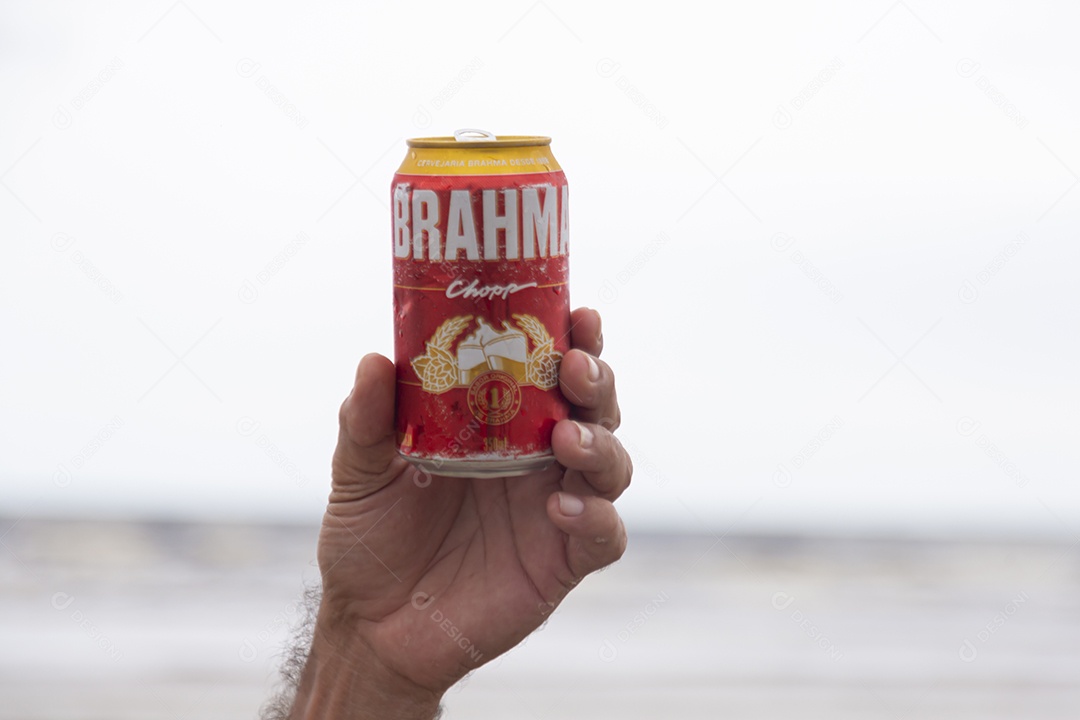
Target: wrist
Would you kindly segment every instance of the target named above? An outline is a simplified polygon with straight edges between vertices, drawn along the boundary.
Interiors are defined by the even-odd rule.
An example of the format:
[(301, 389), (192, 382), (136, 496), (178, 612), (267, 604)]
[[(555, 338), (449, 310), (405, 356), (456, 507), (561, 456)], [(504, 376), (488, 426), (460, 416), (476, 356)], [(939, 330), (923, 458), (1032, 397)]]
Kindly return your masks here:
[(324, 718), (339, 720), (433, 720), (438, 716), (441, 694), (420, 686), (383, 663), (354, 626), (342, 618), (329, 618), (324, 604), (316, 620), (310, 653), (301, 676), (290, 718), (294, 720), (314, 720)]

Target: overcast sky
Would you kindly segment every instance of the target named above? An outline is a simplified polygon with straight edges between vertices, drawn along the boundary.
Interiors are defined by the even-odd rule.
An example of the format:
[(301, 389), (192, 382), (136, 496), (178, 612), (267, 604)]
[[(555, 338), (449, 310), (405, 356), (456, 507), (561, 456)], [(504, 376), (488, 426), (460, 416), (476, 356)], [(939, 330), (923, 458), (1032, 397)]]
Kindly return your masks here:
[(934, 531), (975, 528), (1080, 534), (1078, 380), (1080, 173), (1078, 8), (1071, 3), (754, 3), (726, 11), (683, 2), (603, 10), (581, 3), (354, 3), (320, 9), (167, 0), (149, 3), (5, 3), (0, 11), (0, 339), (0, 514), (135, 514), (316, 520), (324, 504), (338, 408), (362, 353), (391, 351), (389, 182), (410, 137), (479, 126), (499, 134), (549, 134), (572, 189), (571, 293), (574, 304), (600, 308), (637, 474), (620, 507), (632, 525), (691, 530)]

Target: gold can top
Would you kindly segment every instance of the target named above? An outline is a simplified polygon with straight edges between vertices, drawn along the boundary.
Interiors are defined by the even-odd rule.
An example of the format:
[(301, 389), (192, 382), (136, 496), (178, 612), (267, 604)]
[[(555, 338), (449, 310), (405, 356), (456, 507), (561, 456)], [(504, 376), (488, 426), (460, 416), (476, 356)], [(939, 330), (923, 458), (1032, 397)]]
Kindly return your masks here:
[(561, 168), (550, 152), (551, 137), (515, 135), (497, 136), (485, 131), (466, 129), (456, 131), (453, 136), (417, 138), (407, 139), (409, 151), (398, 170), (398, 174), (429, 175), (487, 175), (544, 173), (559, 172)]
[(474, 129), (463, 129), (455, 131), (453, 136), (414, 138), (406, 140), (408, 147), (423, 148), (500, 148), (549, 146), (552, 138), (544, 136), (512, 135), (497, 136), (487, 131)]

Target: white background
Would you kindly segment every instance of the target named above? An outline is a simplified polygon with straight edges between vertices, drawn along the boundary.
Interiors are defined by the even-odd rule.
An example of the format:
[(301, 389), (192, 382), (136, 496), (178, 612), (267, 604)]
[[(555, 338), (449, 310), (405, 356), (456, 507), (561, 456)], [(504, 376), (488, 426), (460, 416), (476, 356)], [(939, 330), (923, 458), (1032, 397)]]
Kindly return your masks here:
[(324, 503), (338, 408), (362, 353), (391, 351), (389, 184), (407, 138), (475, 126), (506, 134), (549, 134), (572, 187), (572, 292), (575, 305), (599, 307), (624, 409), (623, 437), (638, 461), (634, 487), (619, 503), (631, 526), (728, 531), (1075, 532), (1080, 526), (1077, 444), (1080, 176), (1078, 8), (1069, 3), (761, 3), (705, 11), (696, 3), (605, 6), (565, 3), (356, 3), (310, 8), (165, 0), (143, 4), (5, 3), (0, 11), (0, 514), (317, 519)]

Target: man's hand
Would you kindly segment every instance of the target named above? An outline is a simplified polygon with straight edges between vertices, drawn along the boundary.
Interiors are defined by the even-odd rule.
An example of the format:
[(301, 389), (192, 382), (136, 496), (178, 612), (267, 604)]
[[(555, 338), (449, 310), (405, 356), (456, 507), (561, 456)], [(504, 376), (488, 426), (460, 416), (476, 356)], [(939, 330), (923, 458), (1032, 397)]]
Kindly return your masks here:
[(407, 718), (434, 718), (442, 693), (471, 670), (507, 651), (536, 629), (585, 575), (613, 563), (623, 554), (628, 537), (612, 502), (629, 486), (632, 471), (629, 456), (612, 433), (620, 419), (611, 368), (597, 358), (602, 348), (600, 317), (594, 310), (580, 309), (572, 313), (571, 349), (561, 362), (560, 389), (573, 405), (572, 418), (555, 426), (552, 442), (557, 463), (542, 472), (511, 478), (465, 479), (425, 475), (397, 455), (394, 430), (394, 366), (384, 356), (368, 355), (359, 364), (354, 389), (341, 408), (339, 442), (334, 456), (332, 489), (320, 536), (318, 556), (324, 590), (311, 653), (300, 684), (292, 717)]

